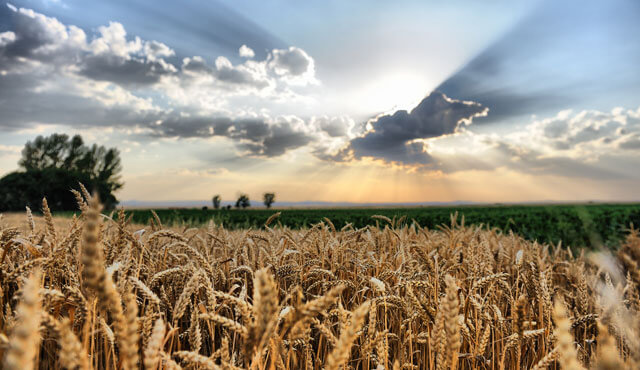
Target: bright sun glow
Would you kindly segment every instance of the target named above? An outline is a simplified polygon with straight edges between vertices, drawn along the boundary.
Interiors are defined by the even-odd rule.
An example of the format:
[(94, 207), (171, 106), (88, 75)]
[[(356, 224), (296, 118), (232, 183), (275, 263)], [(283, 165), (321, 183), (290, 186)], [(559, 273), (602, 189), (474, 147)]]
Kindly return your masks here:
[(372, 83), (362, 88), (358, 93), (354, 100), (357, 107), (363, 111), (376, 112), (403, 109), (410, 110), (414, 107), (427, 95), (430, 90), (430, 85), (425, 79), (425, 77), (418, 74), (404, 73), (397, 73), (373, 79)]

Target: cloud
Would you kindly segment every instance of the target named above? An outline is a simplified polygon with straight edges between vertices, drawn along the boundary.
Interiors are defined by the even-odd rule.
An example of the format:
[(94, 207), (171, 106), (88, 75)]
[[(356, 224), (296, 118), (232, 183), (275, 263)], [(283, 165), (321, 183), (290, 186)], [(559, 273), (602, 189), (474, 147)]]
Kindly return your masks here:
[[(23, 8), (18, 9), (10, 6), (15, 28), (0, 35), (0, 60), (4, 70), (20, 67), (26, 68), (29, 63), (38, 62), (99, 81), (107, 81), (129, 88), (140, 88), (158, 84), (165, 77), (175, 77), (179, 80), (193, 78), (193, 73), (200, 73), (202, 77), (212, 77), (215, 81), (214, 87), (225, 90), (236, 90), (237, 85), (259, 90), (269, 88), (273, 91), (278, 84), (285, 86), (292, 84), (303, 85), (316, 82), (314, 60), (303, 50), (293, 46), (288, 49), (272, 49), (263, 61), (249, 60), (234, 66), (228, 58), (220, 55), (211, 65), (199, 56), (183, 58), (182, 70), (163, 59), (176, 55), (175, 51), (161, 42), (143, 40), (138, 37), (129, 37), (123, 25), (117, 22), (111, 22), (106, 26), (98, 26), (98, 34), (89, 41), (83, 29), (73, 26), (66, 26), (54, 18)], [(240, 49), (241, 56), (252, 59), (255, 55), (253, 50), (244, 45)]]
[(15, 33), (10, 31), (5, 31), (7, 32), (0, 33), (0, 47), (3, 47), (7, 45), (15, 42), (16, 37)]
[(255, 155), (271, 157), (283, 155), (286, 151), (305, 146), (312, 141), (312, 137), (307, 133), (296, 129), (290, 122), (292, 121), (286, 120), (279, 120), (269, 126), (267, 131), (261, 122), (256, 122), (257, 126), (252, 128), (262, 131), (262, 135), (258, 134), (254, 132), (255, 135), (242, 134), (241, 137), (244, 136), (249, 140), (241, 145), (252, 154)]
[(47, 17), (28, 9), (18, 9), (8, 4), (13, 17), (13, 30), (2, 33), (0, 37), (0, 64), (4, 70), (11, 70), (25, 62), (45, 62), (51, 65), (67, 64), (77, 57), (78, 52), (86, 48), (86, 35), (82, 30), (74, 26), (67, 27), (54, 18)]
[(288, 151), (304, 146), (313, 140), (312, 132), (307, 127), (304, 121), (294, 116), (273, 118), (269, 117), (251, 117), (232, 119), (228, 117), (216, 117), (171, 115), (156, 121), (149, 127), (153, 135), (161, 137), (193, 138), (226, 137), (238, 141), (238, 147), (248, 155), (270, 157), (277, 157)]
[(250, 48), (246, 45), (243, 44), (239, 49), (239, 56), (245, 58), (252, 58), (255, 56), (255, 52)]
[[(239, 51), (248, 60), (236, 65), (222, 55), (210, 63), (198, 56), (184, 58), (178, 67), (164, 59), (175, 55), (174, 50), (162, 43), (129, 36), (122, 24), (115, 22), (99, 27), (96, 34), (89, 36), (80, 28), (64, 25), (56, 19), (25, 9), (9, 6), (14, 27), (0, 35), (0, 131), (10, 131), (43, 125), (70, 126), (76, 128), (107, 127), (135, 130), (155, 137), (198, 138), (225, 137), (235, 142), (240, 155), (274, 157), (304, 146), (316, 140), (318, 134), (307, 121), (292, 115), (284, 116), (268, 114), (269, 108), (281, 100), (291, 101), (298, 95), (290, 86), (293, 79), (316, 81), (313, 59), (299, 48), (274, 49), (261, 61), (253, 60), (255, 53), (245, 45)], [(260, 114), (242, 105), (243, 99), (250, 101)]]
[(252, 88), (259, 90), (269, 86), (273, 86), (274, 82), (267, 73), (264, 63), (257, 63), (252, 61), (248, 61), (243, 64), (234, 66), (229, 59), (223, 56), (219, 56), (215, 61), (213, 65), (209, 65), (201, 56), (196, 56), (189, 58), (183, 58), (182, 71), (187, 74), (189, 78), (193, 78), (202, 82), (210, 82), (212, 87), (231, 89), (236, 89), (240, 87)]
[(448, 135), (458, 132), (461, 126), (469, 124), (473, 118), (486, 115), (488, 110), (479, 104), (451, 99), (439, 92), (433, 92), (424, 99), (410, 112), (401, 109), (390, 115), (383, 115), (369, 122), (370, 129), (361, 136), (351, 140), (346, 148), (342, 150), (341, 157), (346, 158), (360, 159), (366, 157), (397, 163), (403, 165), (424, 165), (433, 161), (427, 150), (427, 146), (422, 140)]
[(620, 179), (639, 178), (640, 174), (637, 170), (640, 147), (640, 110), (627, 110), (617, 108), (609, 112), (586, 110), (575, 112), (567, 110), (558, 112), (555, 116), (534, 121), (527, 125), (514, 128), (500, 135), (493, 134), (475, 133), (469, 130), (459, 135), (434, 139), (429, 141), (433, 164), (427, 170), (449, 174), (462, 171), (492, 171), (502, 168), (507, 168), (522, 173), (534, 175), (552, 175), (566, 178), (601, 179), (613, 180)]
[(615, 170), (586, 161), (582, 158), (574, 158), (536, 150), (529, 147), (522, 146), (504, 141), (498, 141), (492, 142), (488, 141), (492, 148), (505, 162), (498, 161), (493, 163), (493, 168), (502, 167), (506, 167), (523, 173), (541, 175), (553, 175), (565, 177), (602, 179), (605, 178), (621, 177)]
[(120, 23), (112, 22), (107, 26), (98, 27), (99, 36), (88, 42), (85, 32), (78, 27), (64, 25), (56, 19), (23, 8), (17, 9), (11, 8), (13, 15), (14, 30), (2, 34), (0, 45), (0, 61), (4, 69), (12, 70), (33, 67), (33, 63), (39, 63), (41, 68), (52, 68), (57, 72), (68, 72), (72, 70), (91, 79), (112, 82), (122, 85), (141, 84), (146, 85), (158, 82), (161, 76), (177, 72), (175, 68), (161, 57), (173, 55), (173, 51), (165, 45), (156, 41), (146, 42), (138, 38), (128, 40), (125, 29)]
[(166, 45), (160, 42), (156, 41), (151, 41), (146, 43), (145, 44), (144, 49), (144, 53), (150, 61), (155, 61), (159, 59), (159, 58), (170, 57), (175, 55), (175, 51), (170, 48)]
[(86, 57), (81, 67), (80, 74), (95, 80), (112, 82), (124, 86), (148, 85), (156, 83), (164, 76), (175, 73), (175, 67), (165, 62), (161, 59), (157, 61), (142, 62), (134, 59), (126, 59), (113, 55), (94, 55)]
[(164, 76), (176, 73), (177, 69), (162, 58), (174, 55), (174, 51), (162, 43), (155, 41), (146, 42), (137, 37), (131, 40), (127, 40), (127, 34), (122, 24), (115, 22), (110, 22), (109, 26), (102, 26), (98, 28), (100, 36), (94, 39), (87, 46), (90, 53), (83, 55), (78, 65), (79, 73), (92, 79), (113, 82), (123, 86), (132, 85), (148, 85), (156, 83)]
[(585, 110), (575, 113), (570, 110), (562, 111), (552, 117), (534, 122), (527, 127), (523, 134), (530, 138), (520, 136), (518, 140), (524, 144), (528, 140), (530, 145), (536, 146), (547, 152), (562, 153), (569, 156), (594, 158), (600, 155), (635, 149), (633, 144), (640, 134), (640, 109), (635, 111), (616, 108), (609, 112), (604, 112), (593, 110)]
[[(527, 124), (514, 126), (498, 134), (479, 133), (472, 129), (464, 129), (476, 118), (489, 114), (488, 109), (477, 103), (454, 100), (437, 91), (426, 97), (412, 112), (400, 111), (378, 117), (367, 124), (367, 130), (361, 134), (353, 136), (339, 147), (317, 144), (313, 154), (321, 160), (347, 163), (364, 159), (372, 159), (380, 165), (399, 165), (410, 171), (416, 170), (443, 176), (472, 171), (490, 172), (505, 169), (528, 175), (604, 180), (624, 180), (640, 178), (637, 168), (640, 149), (640, 108), (633, 110), (616, 108), (608, 112), (593, 110), (572, 111), (568, 110), (560, 111), (553, 116), (533, 121)], [(332, 129), (327, 119), (316, 118), (315, 123), (320, 131), (331, 138), (324, 128)]]
[(267, 77), (260, 68), (259, 65), (248, 63), (247, 64), (234, 67), (227, 58), (220, 56), (215, 60), (215, 68), (213, 71), (214, 76), (220, 81), (227, 82), (234, 84), (248, 85), (253, 86), (259, 89), (270, 85)]
[(628, 150), (635, 150), (640, 151), (640, 133), (634, 133), (624, 138), (619, 140), (617, 144), (618, 148)]
[(356, 125), (353, 119), (347, 116), (337, 116), (333, 117), (329, 116), (319, 116), (311, 118), (311, 125), (316, 127), (320, 131), (325, 133), (332, 138), (349, 137), (353, 136), (353, 131)]
[(278, 75), (295, 84), (309, 84), (315, 82), (315, 67), (314, 60), (303, 50), (293, 46), (285, 50), (273, 50), (270, 56), (269, 67)]

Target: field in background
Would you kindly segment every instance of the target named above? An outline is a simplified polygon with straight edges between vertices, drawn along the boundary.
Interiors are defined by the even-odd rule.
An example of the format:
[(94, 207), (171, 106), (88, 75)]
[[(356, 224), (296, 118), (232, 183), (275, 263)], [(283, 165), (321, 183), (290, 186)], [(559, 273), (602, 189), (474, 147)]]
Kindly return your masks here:
[[(631, 224), (640, 226), (640, 204), (556, 205), (457, 206), (453, 207), (376, 208), (300, 209), (250, 209), (246, 210), (158, 209), (154, 210), (165, 225), (185, 225), (198, 226), (206, 224), (211, 220), (230, 229), (261, 228), (267, 218), (277, 212), (282, 212), (276, 222), (293, 229), (306, 228), (329, 218), (338, 230), (351, 223), (354, 228), (360, 228), (368, 225), (375, 226), (377, 221), (372, 215), (382, 215), (391, 219), (406, 216), (403, 222), (410, 224), (415, 220), (419, 225), (431, 229), (450, 222), (450, 216), (456, 212), (465, 219), (465, 223), (497, 228), (505, 232), (512, 231), (529, 240), (558, 244), (561, 240), (564, 245), (593, 247), (603, 245), (615, 247), (626, 234)], [(147, 224), (152, 215), (151, 210), (145, 209), (126, 210), (128, 214), (132, 214), (132, 223)]]

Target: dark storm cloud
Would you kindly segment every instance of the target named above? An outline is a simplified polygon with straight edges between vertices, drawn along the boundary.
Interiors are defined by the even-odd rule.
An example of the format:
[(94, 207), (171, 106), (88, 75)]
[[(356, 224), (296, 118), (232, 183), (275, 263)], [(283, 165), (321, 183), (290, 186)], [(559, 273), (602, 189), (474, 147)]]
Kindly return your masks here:
[(355, 158), (370, 157), (403, 164), (428, 164), (432, 159), (423, 143), (413, 140), (433, 138), (455, 133), (461, 125), (475, 117), (487, 114), (487, 109), (479, 104), (450, 99), (440, 92), (433, 92), (410, 112), (403, 110), (397, 111), (393, 114), (381, 116), (371, 122), (372, 130), (367, 132), (363, 136), (352, 139), (347, 148), (341, 152), (347, 157), (350, 153)]
[(562, 1), (547, 0), (541, 2), (537, 8), (443, 83), (436, 89), (450, 96), (479, 103), (491, 109), (491, 115), (484, 119), (478, 119), (477, 123), (487, 122), (514, 121), (532, 115), (550, 114), (573, 106), (608, 109), (621, 104), (634, 104), (633, 97), (640, 93), (640, 76), (635, 72), (640, 61), (640, 48), (638, 43), (620, 42), (640, 33), (640, 23), (636, 20), (640, 11), (640, 3), (621, 0), (614, 0), (602, 2)]

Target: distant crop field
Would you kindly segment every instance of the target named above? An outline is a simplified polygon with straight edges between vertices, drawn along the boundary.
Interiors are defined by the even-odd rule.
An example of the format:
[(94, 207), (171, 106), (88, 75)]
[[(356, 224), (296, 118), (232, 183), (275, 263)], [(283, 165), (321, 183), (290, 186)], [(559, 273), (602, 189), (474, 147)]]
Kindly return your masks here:
[[(276, 221), (282, 225), (294, 229), (307, 228), (329, 218), (338, 230), (350, 224), (355, 228), (361, 228), (368, 225), (385, 224), (371, 216), (382, 215), (408, 225), (415, 221), (421, 226), (432, 229), (444, 224), (449, 224), (451, 215), (457, 212), (460, 219), (464, 216), (465, 224), (481, 225), (507, 232), (512, 231), (529, 240), (558, 244), (561, 240), (564, 245), (593, 247), (602, 245), (616, 246), (628, 231), (630, 225), (640, 225), (640, 203), (628, 204), (549, 205), (462, 206), (452, 207), (375, 208), (295, 209), (246, 209), (217, 210), (211, 209), (154, 209), (163, 224), (201, 226), (212, 220), (217, 224), (233, 229), (261, 228), (265, 221), (276, 212), (282, 212)], [(147, 224), (153, 216), (150, 209), (127, 210), (127, 214), (131, 215), (133, 223)]]

